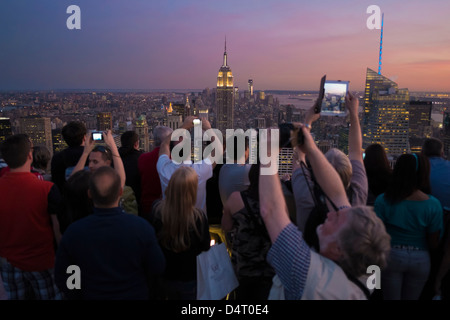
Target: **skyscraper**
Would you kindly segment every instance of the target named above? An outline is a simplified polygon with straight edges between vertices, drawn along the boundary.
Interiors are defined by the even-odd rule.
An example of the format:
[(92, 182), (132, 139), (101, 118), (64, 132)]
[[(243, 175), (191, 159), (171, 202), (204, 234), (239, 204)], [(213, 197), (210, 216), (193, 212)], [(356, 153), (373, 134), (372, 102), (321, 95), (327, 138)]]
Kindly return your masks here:
[(183, 123), (183, 121), (182, 116), (177, 114), (173, 115), (172, 114), (168, 114), (166, 118), (167, 118), (167, 126), (171, 128), (173, 130), (175, 130), (182, 127)]
[(248, 82), (248, 91), (250, 95), (250, 97), (253, 97), (254, 92), (253, 79), (249, 79)]
[(12, 135), (11, 123), (10, 118), (0, 117), (0, 142), (4, 141), (7, 138)]
[(432, 101), (410, 101), (409, 114), (409, 140), (410, 144), (411, 152), (420, 152), (425, 138), (430, 138), (432, 134), (431, 122)]
[(97, 130), (102, 131), (112, 130), (112, 117), (111, 112), (101, 112), (97, 114)]
[(172, 106), (171, 115), (176, 116), (174, 115), (181, 116), (182, 116), (182, 121), (184, 121), (186, 117), (190, 115), (190, 107), (189, 103), (185, 104), (181, 103), (173, 103)]
[(43, 146), (47, 148), (51, 155), (53, 155), (53, 149), (52, 134), (51, 123), (50, 118), (46, 117), (25, 117), (19, 119), (19, 129), (20, 133), (27, 134), (32, 141), (34, 146)]
[(56, 129), (53, 129), (52, 132), (53, 148), (53, 152), (55, 153), (59, 152), (68, 147), (68, 146), (64, 139), (62, 135), (62, 129), (60, 128)]
[(450, 114), (449, 112), (445, 112), (444, 114), (443, 121), (443, 138), (442, 138), (444, 146), (444, 156), (448, 158), (446, 159), (450, 159)]
[(145, 152), (149, 152), (150, 150), (149, 141), (149, 137), (148, 124), (144, 115), (141, 115), (136, 121), (135, 126), (135, 130), (137, 134), (139, 137), (139, 149), (144, 151)]
[(227, 63), (226, 40), (225, 42), (225, 48), (223, 60), (223, 64), (219, 70), (217, 80), (216, 102), (217, 114), (217, 128), (225, 135), (227, 129), (234, 129), (234, 92), (233, 77), (231, 69)]
[(379, 143), (384, 147), (388, 155), (396, 156), (410, 151), (409, 142), (409, 93), (408, 89), (399, 89), (396, 83), (368, 68), (366, 76), (366, 81), (364, 101), (363, 132), (363, 146), (364, 148), (373, 143)]

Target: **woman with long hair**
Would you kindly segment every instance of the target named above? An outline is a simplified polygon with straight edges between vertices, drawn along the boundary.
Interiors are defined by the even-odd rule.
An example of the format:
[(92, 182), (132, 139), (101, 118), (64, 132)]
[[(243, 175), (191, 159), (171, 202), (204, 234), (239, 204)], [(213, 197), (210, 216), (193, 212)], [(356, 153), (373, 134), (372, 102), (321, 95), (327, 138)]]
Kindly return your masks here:
[(205, 213), (196, 207), (198, 182), (197, 172), (190, 167), (181, 166), (172, 175), (165, 193), (165, 198), (154, 204), (150, 220), (156, 231), (160, 245), (166, 258), (166, 268), (163, 278), (163, 283), (167, 299), (184, 300), (195, 300), (197, 287), (196, 266), (196, 256), (202, 252), (210, 249), (210, 237), (208, 221)]
[(430, 167), (428, 159), (422, 155), (412, 154), (403, 154), (398, 159), (394, 167), (392, 179), (384, 194), (379, 195), (374, 203), (375, 211), (384, 223), (387, 231), (391, 237), (391, 250), (387, 267), (381, 274), (381, 285), (383, 292), (383, 299), (388, 300), (418, 300), (429, 275), (431, 266), (430, 257), (430, 251), (434, 250), (438, 245), (443, 225), (442, 207), (439, 201), (430, 194), (430, 186), (429, 177)]
[(373, 206), (377, 196), (385, 192), (387, 187), (390, 182), (392, 174), (392, 170), (384, 148), (381, 144), (375, 143), (370, 145), (365, 149), (364, 164), (367, 176), (368, 182), (368, 192), (367, 205)]

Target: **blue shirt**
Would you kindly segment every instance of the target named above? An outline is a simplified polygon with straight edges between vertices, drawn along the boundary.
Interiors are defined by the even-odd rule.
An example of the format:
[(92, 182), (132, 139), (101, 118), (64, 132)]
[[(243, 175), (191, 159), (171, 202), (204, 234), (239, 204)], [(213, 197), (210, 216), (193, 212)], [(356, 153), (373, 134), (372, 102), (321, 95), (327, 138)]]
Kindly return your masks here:
[[(71, 224), (65, 232), (58, 248), (55, 266), (55, 276), (57, 285), (65, 294), (68, 298), (79, 299), (111, 300), (115, 299), (128, 300), (149, 299), (150, 288), (149, 284), (153, 276), (163, 272), (165, 267), (165, 259), (162, 251), (158, 244), (154, 229), (147, 221), (140, 217), (125, 213), (120, 207), (105, 209), (94, 208), (94, 213)], [(70, 264), (79, 266), (81, 273), (81, 290), (74, 289), (69, 290), (66, 285), (67, 278), (72, 275), (67, 273), (67, 268)]]
[(285, 289), (285, 296), (286, 300), (301, 300), (305, 286), (310, 264), (310, 249), (302, 237), (302, 234), (292, 223), (286, 226), (273, 244), (267, 256), (267, 261), (272, 265), (280, 279)]
[(429, 196), (429, 200), (420, 201), (404, 200), (394, 204), (389, 203), (385, 198), (384, 194), (380, 194), (377, 198), (375, 202), (374, 208), (377, 215), (384, 223), (387, 231), (391, 237), (391, 245), (401, 245), (416, 246), (423, 250), (428, 250), (427, 239), (427, 235), (439, 231), (443, 231), (443, 217), (442, 208), (439, 201), (434, 196)]
[[(366, 299), (366, 297), (360, 288), (356, 284), (349, 280), (342, 269), (334, 262), (311, 250), (303, 239), (302, 234), (294, 224), (290, 223), (282, 231), (273, 244), (267, 256), (267, 260), (274, 268), (284, 290), (284, 296), (286, 300), (343, 300)], [(274, 281), (275, 285), (279, 281)]]
[(430, 172), (431, 194), (435, 197), (440, 201), (443, 208), (450, 211), (450, 162), (440, 157), (429, 157), (430, 165)]

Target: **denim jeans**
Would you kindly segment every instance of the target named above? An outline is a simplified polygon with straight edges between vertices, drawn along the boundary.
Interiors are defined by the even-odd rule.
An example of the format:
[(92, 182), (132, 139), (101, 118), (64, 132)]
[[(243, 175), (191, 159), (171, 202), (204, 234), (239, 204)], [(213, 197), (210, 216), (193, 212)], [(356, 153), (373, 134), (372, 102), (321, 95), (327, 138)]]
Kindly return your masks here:
[(429, 252), (425, 250), (402, 249), (392, 248), (389, 257), (387, 266), (381, 275), (381, 288), (384, 300), (418, 300), (428, 278), (431, 264)]

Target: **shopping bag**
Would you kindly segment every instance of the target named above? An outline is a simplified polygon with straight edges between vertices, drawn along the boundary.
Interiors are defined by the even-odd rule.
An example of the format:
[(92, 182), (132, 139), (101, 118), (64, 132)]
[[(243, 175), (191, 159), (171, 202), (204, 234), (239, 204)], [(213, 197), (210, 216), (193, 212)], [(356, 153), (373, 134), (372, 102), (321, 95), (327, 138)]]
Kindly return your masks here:
[(275, 275), (272, 279), (272, 286), (269, 295), (268, 300), (285, 300), (284, 287), (282, 284), (280, 279), (279, 279), (278, 275)]
[(232, 266), (229, 255), (224, 242), (210, 247), (208, 251), (203, 252), (197, 256), (197, 300), (220, 300), (236, 288), (237, 288), (239, 284)]

